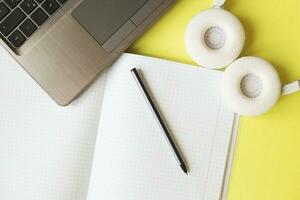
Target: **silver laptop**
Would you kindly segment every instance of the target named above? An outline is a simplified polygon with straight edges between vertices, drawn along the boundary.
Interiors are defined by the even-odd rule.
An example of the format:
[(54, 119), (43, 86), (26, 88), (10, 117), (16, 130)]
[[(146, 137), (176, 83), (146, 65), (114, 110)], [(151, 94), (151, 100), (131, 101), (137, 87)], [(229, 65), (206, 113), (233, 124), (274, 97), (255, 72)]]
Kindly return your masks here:
[(176, 0), (0, 0), (0, 42), (24, 68), (54, 100), (58, 105), (67, 105), (81, 93), (97, 76), (104, 68), (112, 64), (132, 42), (172, 4)]

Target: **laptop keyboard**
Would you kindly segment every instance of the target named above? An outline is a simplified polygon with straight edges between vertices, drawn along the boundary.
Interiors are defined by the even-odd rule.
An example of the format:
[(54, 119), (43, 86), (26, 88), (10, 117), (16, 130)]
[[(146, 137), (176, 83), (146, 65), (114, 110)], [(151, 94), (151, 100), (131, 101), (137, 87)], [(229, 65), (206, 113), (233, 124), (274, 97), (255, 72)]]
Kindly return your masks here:
[(7, 43), (11, 45), (15, 48), (21, 47), (28, 38), (37, 30), (41, 27), (44, 22), (48, 19), (59, 9), (63, 6), (66, 0), (0, 0), (0, 32), (3, 40)]

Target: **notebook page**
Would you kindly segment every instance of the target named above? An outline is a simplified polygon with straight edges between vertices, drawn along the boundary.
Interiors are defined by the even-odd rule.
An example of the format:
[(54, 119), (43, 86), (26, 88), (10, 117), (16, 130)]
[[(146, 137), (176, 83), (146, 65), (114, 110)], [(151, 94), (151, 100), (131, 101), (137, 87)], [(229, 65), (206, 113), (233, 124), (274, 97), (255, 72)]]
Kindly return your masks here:
[(85, 200), (86, 196), (90, 172), (91, 162), (97, 130), (105, 78), (104, 74), (78, 99), (70, 105), (66, 107), (57, 106), (50, 98), (11, 57), (3, 48), (0, 48), (0, 199), (7, 200)]
[[(219, 85), (222, 73), (173, 62), (133, 55), (125, 54), (109, 69), (99, 126), (88, 195), (88, 200), (151, 200), (155, 199), (190, 200), (216, 200), (220, 198), (224, 173), (234, 119), (234, 113), (225, 106), (221, 100)], [(185, 175), (175, 161), (171, 152), (159, 128), (135, 82), (129, 70), (134, 67), (142, 70), (143, 76), (166, 121), (171, 132), (179, 146), (189, 169), (189, 175)]]

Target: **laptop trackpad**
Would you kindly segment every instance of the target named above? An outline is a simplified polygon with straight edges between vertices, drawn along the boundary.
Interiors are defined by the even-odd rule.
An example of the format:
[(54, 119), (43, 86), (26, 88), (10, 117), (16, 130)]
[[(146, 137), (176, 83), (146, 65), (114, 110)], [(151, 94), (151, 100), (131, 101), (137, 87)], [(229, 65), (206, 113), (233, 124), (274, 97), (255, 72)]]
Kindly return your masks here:
[(123, 25), (145, 4), (150, 0), (85, 0), (72, 12), (72, 16), (97, 40), (100, 45), (102, 45)]

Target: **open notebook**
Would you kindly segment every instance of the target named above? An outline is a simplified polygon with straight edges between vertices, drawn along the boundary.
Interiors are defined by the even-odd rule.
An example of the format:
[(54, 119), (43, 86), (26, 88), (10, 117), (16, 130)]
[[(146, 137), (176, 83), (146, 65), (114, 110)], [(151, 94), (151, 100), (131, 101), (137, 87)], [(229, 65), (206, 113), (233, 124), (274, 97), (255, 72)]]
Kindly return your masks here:
[[(224, 105), (220, 97), (219, 86), (222, 73), (158, 59), (129, 54), (125, 54), (110, 68), (78, 99), (67, 107), (59, 107), (45, 94), (4, 50), (0, 49), (0, 198), (7, 200), (23, 199), (38, 200), (141, 200), (171, 199), (176, 200), (217, 200), (224, 197), (233, 153), (237, 120), (235, 114)], [(189, 176), (185, 175), (176, 163), (154, 119), (130, 73), (132, 66), (140, 69), (173, 135), (181, 150), (189, 169)]]

